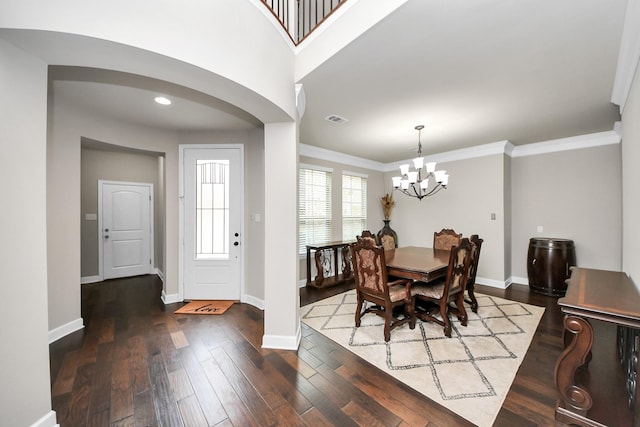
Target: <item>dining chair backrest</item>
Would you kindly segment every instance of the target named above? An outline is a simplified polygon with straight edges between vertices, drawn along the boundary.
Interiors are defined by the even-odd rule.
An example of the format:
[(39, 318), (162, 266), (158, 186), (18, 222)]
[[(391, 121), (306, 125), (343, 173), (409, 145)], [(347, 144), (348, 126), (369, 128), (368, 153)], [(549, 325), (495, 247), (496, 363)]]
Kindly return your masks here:
[(460, 244), (462, 239), (462, 234), (458, 234), (452, 229), (443, 229), (439, 232), (434, 232), (434, 236), (433, 245), (434, 249), (438, 249), (451, 250), (452, 247)]
[(481, 248), (483, 241), (477, 234), (473, 234), (475, 235), (471, 235), (469, 239), (472, 245), (471, 258), (467, 282), (467, 287), (472, 286), (475, 284), (476, 275), (478, 266)]
[(396, 248), (396, 244), (395, 240), (393, 236), (388, 234), (386, 235), (382, 235), (380, 238), (381, 242), (380, 243), (384, 250), (392, 250)]
[(453, 247), (450, 254), (450, 258), (447, 272), (446, 287), (448, 287), (448, 293), (452, 294), (459, 290), (463, 292), (465, 291), (468, 276), (468, 272), (471, 260), (472, 246), (468, 238), (463, 238), (458, 245)]
[(351, 246), (352, 258), (355, 282), (356, 289), (367, 294), (372, 294), (387, 301), (389, 300), (389, 292), (387, 284), (388, 279), (384, 252), (383, 248), (376, 245), (375, 242), (367, 238), (361, 238)]
[(375, 235), (373, 234), (368, 230), (364, 230), (360, 236), (356, 236), (356, 241), (365, 240), (372, 242), (375, 246), (378, 243)]

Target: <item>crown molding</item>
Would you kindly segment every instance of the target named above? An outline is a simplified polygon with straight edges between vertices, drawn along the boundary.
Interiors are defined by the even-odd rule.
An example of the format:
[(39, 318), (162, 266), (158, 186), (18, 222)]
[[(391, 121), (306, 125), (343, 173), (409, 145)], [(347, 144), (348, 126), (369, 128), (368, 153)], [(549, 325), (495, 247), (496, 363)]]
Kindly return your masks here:
[[(499, 154), (504, 154), (508, 151), (510, 151), (513, 146), (510, 142), (505, 140), (500, 142), (490, 143), (468, 148), (454, 150), (446, 152), (425, 156), (425, 162), (436, 162), (440, 163), (445, 162), (457, 161)], [(394, 171), (398, 169), (400, 165), (411, 161), (410, 159), (385, 164), (384, 172)]]
[[(425, 161), (444, 162), (449, 162), (482, 157), (486, 156), (503, 154), (513, 158), (602, 146), (616, 144), (621, 142), (622, 127), (620, 122), (615, 122), (613, 130), (602, 132), (515, 146), (508, 140), (492, 143), (425, 156)], [(410, 162), (410, 159), (389, 163), (382, 163), (322, 148), (303, 144), (299, 144), (299, 155), (382, 172), (389, 172), (397, 170), (401, 164)]]
[(382, 171), (385, 165), (383, 163), (366, 159), (359, 157), (338, 152), (314, 146), (304, 144), (300, 143), (299, 146), (299, 155), (343, 164), (373, 170)]
[(614, 104), (619, 106), (622, 113), (640, 60), (640, 34), (637, 30), (640, 26), (640, 2), (634, 1), (628, 1), (620, 47), (611, 100)]
[(597, 133), (559, 139), (523, 145), (514, 147), (510, 157), (520, 157), (564, 151), (595, 147), (620, 143), (621, 139), (620, 135), (614, 126), (614, 130)]

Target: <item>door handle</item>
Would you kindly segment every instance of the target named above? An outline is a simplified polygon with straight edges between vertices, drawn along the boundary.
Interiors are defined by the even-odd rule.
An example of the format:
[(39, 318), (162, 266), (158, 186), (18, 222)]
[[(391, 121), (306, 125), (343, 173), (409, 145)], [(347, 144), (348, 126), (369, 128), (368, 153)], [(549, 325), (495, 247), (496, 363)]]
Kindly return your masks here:
[(107, 235), (106, 234), (104, 238), (107, 239), (110, 237)]
[(235, 243), (234, 241), (234, 246), (238, 246), (239, 244), (240, 243), (236, 241)]

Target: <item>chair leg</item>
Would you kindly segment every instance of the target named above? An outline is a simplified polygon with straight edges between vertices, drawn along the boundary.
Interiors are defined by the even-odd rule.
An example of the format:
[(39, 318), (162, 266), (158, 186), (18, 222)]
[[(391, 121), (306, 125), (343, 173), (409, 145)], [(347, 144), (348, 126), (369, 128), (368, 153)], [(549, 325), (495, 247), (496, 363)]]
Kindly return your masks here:
[(474, 286), (472, 283), (469, 287), (469, 284), (467, 287), (468, 291), (468, 295), (471, 301), (471, 308), (474, 313), (477, 313), (478, 309), (478, 303), (474, 293)]
[(440, 314), (442, 318), (442, 320), (444, 324), (444, 332), (445, 336), (450, 337), (451, 337), (451, 331), (452, 329), (451, 322), (448, 315), (448, 306), (445, 302), (441, 302), (440, 305)]
[(384, 310), (385, 325), (384, 326), (384, 336), (385, 342), (391, 341), (390, 340), (390, 333), (392, 317), (392, 311), (391, 307), (386, 307)]
[(415, 303), (415, 298), (412, 298), (410, 303), (405, 303), (405, 315), (408, 316), (410, 329), (415, 329), (416, 324)]
[(361, 319), (362, 315), (361, 311), (362, 311), (363, 300), (359, 294), (357, 297), (357, 305), (355, 313), (355, 325), (356, 327), (360, 327), (361, 323)]
[(456, 299), (456, 304), (458, 312), (458, 318), (460, 321), (462, 325), (466, 327), (468, 322), (468, 316), (466, 310), (464, 306), (464, 294), (460, 293), (458, 297)]

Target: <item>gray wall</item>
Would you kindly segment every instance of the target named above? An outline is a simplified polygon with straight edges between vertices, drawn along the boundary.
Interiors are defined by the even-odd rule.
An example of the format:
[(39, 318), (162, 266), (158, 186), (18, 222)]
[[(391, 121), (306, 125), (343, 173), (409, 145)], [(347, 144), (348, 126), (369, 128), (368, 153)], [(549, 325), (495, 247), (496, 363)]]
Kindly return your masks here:
[(640, 181), (640, 168), (638, 164), (640, 160), (640, 73), (636, 70), (635, 77), (622, 114), (623, 142), (622, 140), (623, 191), (623, 269), (631, 278), (639, 290), (640, 288)]
[(0, 340), (2, 347), (0, 354), (0, 424), (10, 426), (30, 426), (42, 417), (52, 416), (49, 374), (47, 299), (47, 166), (46, 162), (47, 116), (47, 65), (0, 39), (0, 139), (0, 192), (3, 202), (0, 218), (0, 234), (2, 238), (0, 253), (1, 288), (6, 302), (0, 312)]
[[(509, 195), (504, 192), (510, 187), (505, 181), (508, 168), (508, 161), (503, 154), (439, 163), (436, 169), (445, 169), (450, 176), (448, 189), (421, 200), (407, 196), (396, 191), (394, 197), (396, 204), (391, 217), (391, 226), (398, 234), (399, 245), (433, 246), (433, 233), (444, 228), (451, 228), (467, 237), (472, 234), (477, 234), (484, 239), (478, 273), (478, 282), (496, 286), (503, 286), (508, 277), (506, 270), (505, 241), (505, 230), (509, 221), (509, 211), (504, 207)], [(385, 182), (391, 183), (391, 177), (400, 173), (394, 171), (385, 174)], [(491, 220), (491, 214), (495, 214), (495, 220)]]
[[(512, 252), (512, 274), (518, 282), (527, 277), (526, 264), (529, 237), (551, 237), (574, 239), (578, 266), (619, 271), (621, 267), (622, 200), (621, 185), (621, 152), (620, 143), (598, 147), (521, 157), (512, 159), (512, 209), (513, 221)], [(537, 226), (543, 226), (543, 232), (537, 232)]]
[(158, 170), (159, 162), (157, 154), (147, 154), (129, 151), (116, 151), (110, 146), (103, 149), (87, 148), (83, 145), (81, 149), (81, 277), (98, 276), (99, 233), (97, 220), (87, 220), (85, 216), (88, 213), (100, 214), (98, 210), (98, 181), (103, 180), (131, 182), (153, 184), (154, 196), (154, 267), (164, 264), (162, 260), (164, 243), (161, 232), (164, 221), (164, 198), (159, 196), (163, 189), (159, 182), (163, 172)]

